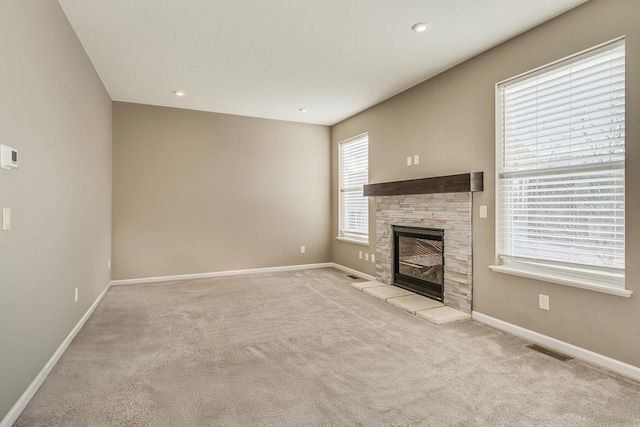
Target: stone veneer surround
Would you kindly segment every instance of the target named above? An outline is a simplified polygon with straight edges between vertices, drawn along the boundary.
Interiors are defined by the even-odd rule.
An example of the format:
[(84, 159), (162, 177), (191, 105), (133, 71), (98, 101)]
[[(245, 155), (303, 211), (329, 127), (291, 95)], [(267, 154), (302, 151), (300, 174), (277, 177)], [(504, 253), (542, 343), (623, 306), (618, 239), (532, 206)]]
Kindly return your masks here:
[(376, 280), (391, 285), (391, 266), (392, 226), (397, 225), (440, 229), (444, 230), (444, 304), (467, 313), (471, 313), (472, 303), (472, 192), (463, 192), (459, 193), (448, 193), (384, 196), (376, 196)]

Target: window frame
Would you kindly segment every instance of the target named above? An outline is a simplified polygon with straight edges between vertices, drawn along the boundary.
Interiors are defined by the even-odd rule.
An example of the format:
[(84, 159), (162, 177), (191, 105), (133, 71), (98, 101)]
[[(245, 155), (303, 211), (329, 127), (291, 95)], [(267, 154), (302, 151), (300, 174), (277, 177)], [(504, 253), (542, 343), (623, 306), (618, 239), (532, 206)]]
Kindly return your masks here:
[(369, 246), (369, 197), (362, 195), (362, 199), (366, 199), (366, 208), (364, 212), (364, 216), (366, 223), (367, 233), (359, 233), (355, 231), (345, 229), (343, 210), (343, 152), (343, 146), (359, 142), (366, 140), (367, 153), (366, 170), (366, 182), (361, 186), (368, 184), (369, 156), (369, 136), (367, 131), (363, 133), (343, 140), (338, 143), (338, 235), (335, 239), (339, 240), (362, 245)]
[(488, 267), (493, 271), (565, 285), (629, 298), (633, 292), (625, 288), (625, 278), (624, 269), (612, 269), (601, 267), (577, 265), (555, 261), (549, 261), (532, 258), (523, 258), (511, 255), (499, 254), (502, 246), (500, 231), (502, 226), (501, 209), (503, 196), (501, 185), (503, 179), (509, 179), (501, 177), (502, 153), (504, 146), (504, 111), (502, 89), (505, 85), (516, 84), (553, 71), (557, 69), (614, 48), (619, 45), (625, 45), (625, 37), (620, 37), (586, 50), (495, 84), (495, 121), (496, 139), (495, 146), (496, 152), (495, 177), (495, 210), (496, 264)]

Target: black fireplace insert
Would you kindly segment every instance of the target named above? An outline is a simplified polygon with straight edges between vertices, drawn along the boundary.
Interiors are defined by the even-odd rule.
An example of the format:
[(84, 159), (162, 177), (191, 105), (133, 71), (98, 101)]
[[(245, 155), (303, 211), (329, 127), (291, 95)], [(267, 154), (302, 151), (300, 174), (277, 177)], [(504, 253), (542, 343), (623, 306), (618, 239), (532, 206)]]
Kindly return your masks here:
[(443, 300), (444, 292), (444, 230), (425, 228), (398, 226), (393, 226), (393, 275), (392, 280), (395, 285), (419, 294), (441, 301)]

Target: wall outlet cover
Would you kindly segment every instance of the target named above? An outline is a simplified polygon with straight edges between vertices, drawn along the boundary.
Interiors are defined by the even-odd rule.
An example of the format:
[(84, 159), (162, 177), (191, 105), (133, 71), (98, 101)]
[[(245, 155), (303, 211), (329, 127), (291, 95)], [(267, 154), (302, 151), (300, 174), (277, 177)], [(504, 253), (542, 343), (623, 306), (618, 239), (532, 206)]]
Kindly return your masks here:
[(549, 296), (541, 294), (539, 294), (539, 308), (543, 310), (548, 310), (550, 309)]

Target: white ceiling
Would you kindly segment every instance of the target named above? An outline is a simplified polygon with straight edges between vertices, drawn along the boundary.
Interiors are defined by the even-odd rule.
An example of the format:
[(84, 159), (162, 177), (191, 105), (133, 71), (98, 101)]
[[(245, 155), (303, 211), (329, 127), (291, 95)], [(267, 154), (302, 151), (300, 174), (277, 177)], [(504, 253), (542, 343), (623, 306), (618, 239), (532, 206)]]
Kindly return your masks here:
[[(58, 0), (113, 100), (300, 122), (333, 125), (510, 38), (587, 1), (577, 0)], [(422, 21), (430, 25), (424, 34), (411, 31), (412, 25)], [(187, 94), (180, 99), (173, 94), (173, 90), (183, 90)]]

